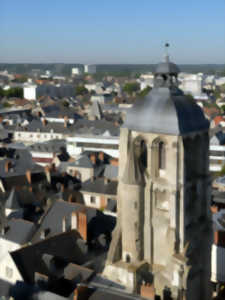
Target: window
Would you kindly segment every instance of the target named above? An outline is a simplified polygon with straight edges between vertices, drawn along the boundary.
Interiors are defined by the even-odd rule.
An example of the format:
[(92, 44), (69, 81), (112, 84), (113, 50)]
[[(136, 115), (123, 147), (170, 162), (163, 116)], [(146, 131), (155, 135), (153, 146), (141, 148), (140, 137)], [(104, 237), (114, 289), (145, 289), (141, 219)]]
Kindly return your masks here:
[(12, 269), (7, 266), (6, 267), (5, 271), (6, 275), (7, 278), (12, 278), (13, 274), (13, 269)]
[(126, 262), (129, 263), (130, 263), (131, 259), (130, 255), (128, 254), (126, 254)]
[(144, 140), (142, 140), (140, 145), (141, 149), (140, 160), (142, 167), (145, 170), (147, 167), (147, 148), (146, 144)]
[(159, 169), (164, 170), (165, 168), (165, 145), (161, 140), (159, 143), (158, 155)]
[(96, 202), (95, 197), (91, 196), (90, 198), (90, 202), (93, 203), (95, 203)]

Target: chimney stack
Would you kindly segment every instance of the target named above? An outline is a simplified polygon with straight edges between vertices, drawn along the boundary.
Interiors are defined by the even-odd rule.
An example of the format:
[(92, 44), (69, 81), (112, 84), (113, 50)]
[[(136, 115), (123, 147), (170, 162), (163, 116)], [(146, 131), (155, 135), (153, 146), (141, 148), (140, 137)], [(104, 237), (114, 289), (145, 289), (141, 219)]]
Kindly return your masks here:
[(12, 165), (11, 161), (7, 160), (5, 163), (5, 171), (7, 174), (12, 167)]
[(68, 117), (66, 116), (64, 116), (64, 126), (65, 128), (68, 127)]
[(100, 161), (104, 162), (104, 152), (100, 152), (98, 156), (99, 160), (102, 160)]
[(45, 170), (45, 172), (46, 178), (48, 183), (51, 184), (51, 178), (50, 167), (48, 166), (46, 166), (44, 170)]
[(87, 217), (86, 213), (82, 212), (78, 212), (77, 223), (77, 229), (81, 236), (84, 240), (85, 241), (87, 241)]
[(91, 154), (90, 157), (90, 159), (93, 165), (97, 164), (96, 163), (96, 155), (95, 154)]
[(26, 177), (29, 184), (31, 184), (32, 183), (31, 172), (32, 171), (28, 170), (26, 172)]

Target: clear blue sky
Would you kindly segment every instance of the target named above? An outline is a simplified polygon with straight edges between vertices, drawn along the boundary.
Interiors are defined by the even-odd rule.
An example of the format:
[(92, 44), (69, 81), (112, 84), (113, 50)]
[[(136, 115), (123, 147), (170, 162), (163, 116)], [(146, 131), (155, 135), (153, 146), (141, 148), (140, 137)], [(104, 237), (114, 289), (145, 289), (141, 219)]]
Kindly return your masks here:
[(167, 41), (171, 43), (170, 53), (173, 61), (180, 63), (225, 63), (225, 0), (163, 0), (159, 1), (143, 0), (38, 0), (0, 0), (0, 62), (59, 62), (82, 63), (156, 63), (163, 57), (163, 43)]

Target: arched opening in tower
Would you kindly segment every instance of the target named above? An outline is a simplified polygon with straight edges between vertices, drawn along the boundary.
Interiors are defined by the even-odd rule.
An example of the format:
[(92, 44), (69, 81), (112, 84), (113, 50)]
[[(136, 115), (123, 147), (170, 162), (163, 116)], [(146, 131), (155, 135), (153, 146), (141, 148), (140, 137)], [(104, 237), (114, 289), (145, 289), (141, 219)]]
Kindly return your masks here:
[(146, 144), (144, 140), (142, 140), (140, 144), (140, 159), (141, 169), (144, 169), (144, 171), (147, 167), (147, 148)]

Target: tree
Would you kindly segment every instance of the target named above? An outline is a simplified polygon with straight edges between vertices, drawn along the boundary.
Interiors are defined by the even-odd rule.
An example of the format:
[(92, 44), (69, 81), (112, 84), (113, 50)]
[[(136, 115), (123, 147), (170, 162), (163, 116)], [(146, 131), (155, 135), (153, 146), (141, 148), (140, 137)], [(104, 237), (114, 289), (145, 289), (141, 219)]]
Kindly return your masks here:
[(86, 86), (79, 85), (81, 86), (77, 86), (76, 89), (76, 95), (84, 95), (88, 94), (88, 90), (84, 87)]
[(222, 114), (224, 114), (225, 112), (225, 105), (222, 105), (220, 108)]
[(4, 97), (5, 96), (4, 91), (1, 87), (0, 89), (0, 97)]
[(14, 87), (16, 88), (11, 88), (7, 90), (2, 90), (1, 88), (0, 92), (0, 96), (2, 97), (4, 96), (8, 98), (12, 97), (23, 98), (23, 89), (18, 87)]
[(133, 92), (136, 92), (140, 90), (140, 86), (139, 83), (135, 82), (131, 82), (133, 83), (126, 83), (123, 88), (123, 90), (129, 94), (130, 95), (132, 95)]
[(141, 91), (140, 91), (139, 95), (140, 97), (144, 97), (150, 92), (152, 88), (148, 86), (145, 88)]

